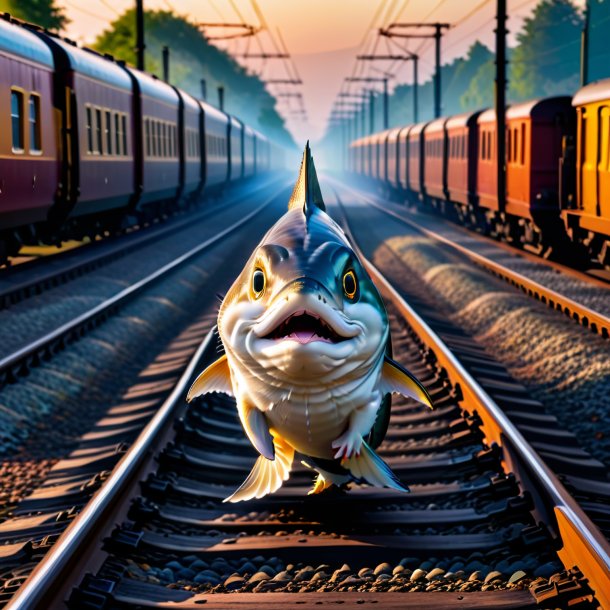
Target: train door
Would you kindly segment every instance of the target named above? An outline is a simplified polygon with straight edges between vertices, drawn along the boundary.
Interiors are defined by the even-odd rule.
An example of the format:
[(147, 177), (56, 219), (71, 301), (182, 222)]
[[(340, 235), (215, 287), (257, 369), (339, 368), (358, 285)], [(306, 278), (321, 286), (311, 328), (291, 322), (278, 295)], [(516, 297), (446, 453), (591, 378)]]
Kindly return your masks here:
[(610, 218), (610, 152), (609, 148), (610, 144), (610, 107), (606, 106), (602, 106), (599, 111), (598, 118), (598, 136), (599, 146), (598, 150), (597, 179), (597, 186), (596, 215), (603, 218)]
[(579, 124), (581, 138), (580, 152), (578, 162), (579, 196), (581, 209), (592, 213), (597, 194), (596, 166), (598, 162), (598, 144), (599, 140), (596, 136), (597, 129), (596, 128), (597, 117), (591, 109), (585, 107), (580, 109)]

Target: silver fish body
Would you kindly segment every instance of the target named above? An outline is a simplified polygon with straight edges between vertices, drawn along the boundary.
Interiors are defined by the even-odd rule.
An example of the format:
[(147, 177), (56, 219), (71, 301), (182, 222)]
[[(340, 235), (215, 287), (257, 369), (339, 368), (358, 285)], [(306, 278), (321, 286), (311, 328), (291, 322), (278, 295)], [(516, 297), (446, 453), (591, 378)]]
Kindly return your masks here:
[(249, 439), (261, 454), (248, 478), (229, 501), (245, 500), (275, 491), (289, 475), (295, 450), (319, 473), (313, 492), (351, 480), (406, 490), (365, 439), (376, 439), (374, 447), (386, 433), (390, 393), (401, 392), (429, 405), (429, 398), (420, 383), (388, 357), (389, 324), (383, 301), (341, 229), (326, 213), (308, 145), (288, 212), (268, 231), (225, 297), (219, 311), (218, 328), (226, 355), (203, 372), (193, 385), (188, 399), (209, 391), (225, 391), (236, 396), (239, 415)]

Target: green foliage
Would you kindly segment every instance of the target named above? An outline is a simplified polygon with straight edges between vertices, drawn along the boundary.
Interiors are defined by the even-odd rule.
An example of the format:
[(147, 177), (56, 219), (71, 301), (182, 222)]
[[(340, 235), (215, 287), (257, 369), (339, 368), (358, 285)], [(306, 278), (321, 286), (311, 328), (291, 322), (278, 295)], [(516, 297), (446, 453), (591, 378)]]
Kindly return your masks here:
[(493, 104), (493, 85), (495, 77), (495, 64), (493, 59), (489, 59), (479, 67), (470, 82), (468, 87), (465, 92), (461, 95), (460, 100), (461, 105), (464, 110), (473, 110), (488, 107)]
[(55, 0), (0, 0), (0, 12), (7, 12), (19, 19), (41, 26), (50, 30), (62, 30), (69, 22), (62, 9), (56, 6)]
[(582, 25), (582, 18), (570, 0), (543, 0), (535, 9), (532, 15), (525, 19), (523, 30), (517, 35), (518, 44), (511, 61), (509, 97), (515, 101), (562, 93), (573, 93), (578, 86), (578, 81), (580, 54), (580, 40)]
[[(217, 86), (225, 86), (225, 110), (263, 132), (280, 143), (291, 146), (293, 141), (275, 107), (276, 100), (266, 91), (263, 83), (257, 76), (250, 74), (226, 53), (209, 43), (195, 25), (169, 11), (146, 11), (145, 20), (146, 71), (160, 75), (162, 70), (162, 46), (170, 47), (170, 82), (196, 97), (201, 95), (200, 79), (205, 78), (207, 85), (208, 99), (217, 106)], [(94, 48), (100, 52), (109, 53), (131, 65), (136, 64), (135, 45), (135, 10), (127, 11), (112, 23), (95, 41)]]
[[(485, 74), (479, 79), (479, 74), (484, 72), (487, 66), (491, 61), (493, 67), (493, 53), (485, 46), (477, 41), (470, 48), (466, 56), (441, 67), (442, 93), (442, 111), (444, 115), (456, 114), (466, 110), (473, 110), (486, 106), (487, 98), (481, 93), (486, 89)], [(413, 87), (409, 85), (400, 85), (395, 89), (390, 102), (390, 126), (401, 125), (413, 121)], [(434, 91), (433, 80), (429, 79), (418, 87), (418, 93), (419, 121), (433, 119), (434, 103)], [(376, 125), (381, 126), (382, 117), (379, 113), (376, 117)], [(491, 89), (488, 96), (491, 97)], [(473, 87), (477, 89), (471, 91)]]

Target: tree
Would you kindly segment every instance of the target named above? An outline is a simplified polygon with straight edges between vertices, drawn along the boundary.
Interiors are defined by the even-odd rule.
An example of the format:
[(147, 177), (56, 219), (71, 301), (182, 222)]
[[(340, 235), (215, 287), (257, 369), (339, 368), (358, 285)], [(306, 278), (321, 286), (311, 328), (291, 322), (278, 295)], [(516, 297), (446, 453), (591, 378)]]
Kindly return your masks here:
[(62, 30), (69, 22), (62, 8), (57, 7), (54, 0), (0, 0), (0, 12), (8, 12), (13, 16), (24, 21), (35, 24), (50, 30)]
[(478, 41), (471, 45), (465, 58), (461, 58), (455, 61), (453, 73), (444, 77), (446, 84), (443, 91), (443, 96), (452, 113), (461, 111), (476, 110), (487, 105), (487, 98), (482, 95), (469, 100), (467, 93), (472, 83), (476, 81), (479, 86), (484, 87), (486, 81), (479, 83), (481, 72), (486, 76), (486, 68), (489, 62), (493, 62), (494, 55), (490, 49)]
[(464, 110), (474, 110), (489, 107), (493, 105), (494, 93), (493, 89), (495, 76), (495, 64), (493, 59), (490, 59), (480, 66), (470, 82), (469, 86), (460, 98), (460, 104)]
[[(293, 146), (293, 141), (276, 109), (276, 100), (266, 91), (264, 83), (255, 75), (249, 73), (225, 52), (210, 44), (195, 25), (169, 11), (145, 11), (146, 48), (146, 71), (157, 74), (161, 72), (163, 46), (170, 46), (170, 77), (172, 83), (196, 97), (200, 96), (200, 79), (206, 79), (210, 99), (214, 99), (213, 95), (218, 86), (224, 86), (227, 111), (285, 145)], [(107, 53), (132, 65), (136, 64), (135, 45), (135, 12), (132, 8), (112, 22), (109, 29), (103, 32), (94, 43), (94, 48), (100, 52)]]
[(580, 48), (580, 38), (583, 18), (570, 0), (544, 0), (536, 6), (532, 15), (525, 19), (523, 30), (517, 35), (518, 43), (510, 64), (510, 82), (509, 97), (514, 100), (525, 100), (540, 96), (561, 93), (572, 93), (578, 84)]

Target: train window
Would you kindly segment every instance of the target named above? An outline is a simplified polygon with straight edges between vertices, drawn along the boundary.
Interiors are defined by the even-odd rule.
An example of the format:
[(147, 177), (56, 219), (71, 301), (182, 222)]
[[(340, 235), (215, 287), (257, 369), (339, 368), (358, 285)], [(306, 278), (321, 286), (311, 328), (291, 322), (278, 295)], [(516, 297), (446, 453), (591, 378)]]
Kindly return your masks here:
[(506, 132), (506, 156), (507, 162), (511, 162), (512, 160), (512, 131), (509, 127)]
[(484, 161), (486, 158), (486, 143), (487, 141), (486, 134), (483, 130), (481, 133), (481, 157)]
[(150, 129), (150, 124), (149, 119), (145, 119), (144, 122), (144, 126), (145, 134), (144, 138), (145, 140), (146, 156), (150, 158), (151, 152)]
[(38, 153), (41, 152), (41, 135), (40, 112), (40, 97), (36, 94), (30, 94), (29, 103), (29, 148), (30, 152)]
[(598, 164), (597, 171), (606, 171), (608, 163), (608, 151), (607, 144), (609, 124), (609, 113), (610, 109), (607, 107), (601, 107), (599, 110), (598, 125), (598, 139), (599, 145)]
[(12, 148), (14, 152), (23, 152), (24, 148), (23, 110), (23, 105), (24, 97), (22, 92), (13, 90), (11, 93), (11, 113), (12, 135)]
[(152, 148), (152, 156), (155, 157), (157, 156), (158, 146), (158, 138), (157, 121), (153, 120), (151, 122)]
[(123, 129), (122, 114), (117, 112), (115, 115), (114, 127), (115, 129), (115, 154), (121, 156), (125, 154), (122, 146), (123, 142)]
[(88, 152), (91, 153), (93, 152), (93, 137), (92, 114), (92, 109), (88, 106), (86, 106), (86, 124), (87, 136)]
[(102, 114), (101, 109), (95, 107), (95, 149), (97, 153), (101, 154), (103, 150), (102, 123)]
[(122, 151), (121, 150), (120, 141), (121, 143), (120, 136), (120, 118), (119, 113), (114, 113), (114, 122), (115, 144), (115, 154), (120, 155)]
[(111, 111), (105, 111), (105, 120), (104, 127), (106, 143), (106, 154), (110, 155), (114, 154), (112, 150), (113, 146), (111, 129), (112, 125), (111, 116)]
[(526, 124), (522, 122), (521, 127), (520, 150), (520, 161), (521, 165), (525, 165), (525, 155), (526, 133)]

